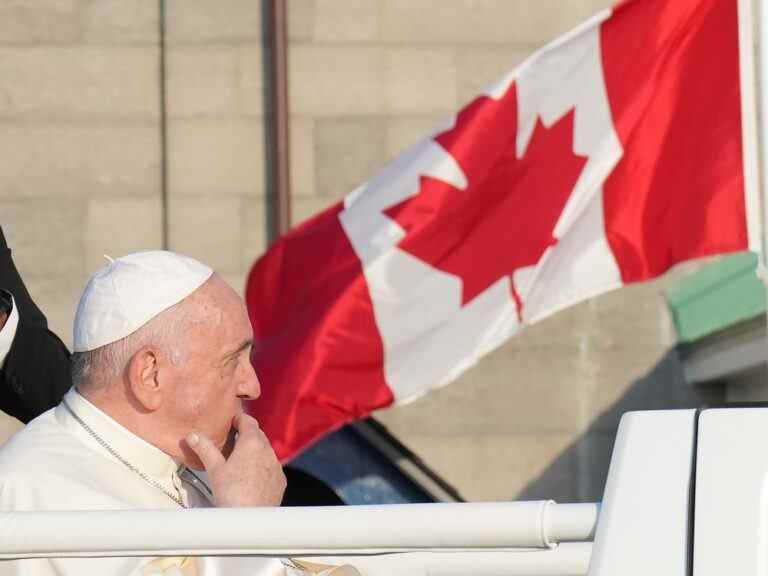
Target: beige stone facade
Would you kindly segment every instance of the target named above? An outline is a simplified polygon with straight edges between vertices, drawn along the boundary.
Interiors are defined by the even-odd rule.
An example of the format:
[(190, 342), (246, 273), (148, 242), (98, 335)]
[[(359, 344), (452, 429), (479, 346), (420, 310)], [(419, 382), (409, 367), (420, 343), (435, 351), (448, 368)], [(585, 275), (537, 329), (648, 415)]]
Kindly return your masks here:
[[(80, 287), (106, 254), (118, 255), (137, 249), (166, 247), (202, 258), (241, 289), (249, 266), (267, 244), (262, 0), (166, 0), (165, 5), (165, 66), (162, 81), (159, 0), (13, 0), (0, 5), (0, 220), (33, 296), (48, 315), (52, 328), (69, 342), (74, 307)], [(619, 412), (625, 408), (674, 406), (698, 402), (698, 397), (682, 386), (661, 284), (629, 288), (583, 304), (530, 328), (452, 385), (410, 405), (378, 415), (403, 442), (469, 499), (556, 498), (562, 500), (599, 499)], [(293, 223), (299, 222), (348, 193), (385, 163), (542, 44), (610, 4), (610, 0), (288, 0)]]

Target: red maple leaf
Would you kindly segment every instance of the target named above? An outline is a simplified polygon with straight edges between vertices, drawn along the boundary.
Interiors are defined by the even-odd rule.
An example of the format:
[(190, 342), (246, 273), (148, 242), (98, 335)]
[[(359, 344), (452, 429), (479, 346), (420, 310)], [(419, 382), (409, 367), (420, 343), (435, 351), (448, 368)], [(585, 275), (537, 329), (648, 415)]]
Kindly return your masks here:
[[(460, 165), (469, 183), (462, 191), (443, 181), (422, 176), (420, 193), (386, 211), (387, 215), (398, 222), (408, 233), (398, 246), (425, 262), (463, 279), (462, 306), (470, 301), (498, 280), (520, 268), (535, 265), (548, 247), (556, 243), (552, 231), (587, 159), (573, 153), (573, 109), (548, 129), (538, 120), (524, 156), (516, 158), (517, 114), (516, 88), (513, 84), (500, 101), (482, 95), (461, 111), (453, 128), (434, 138)], [(513, 295), (520, 311), (521, 303), (513, 288)]]

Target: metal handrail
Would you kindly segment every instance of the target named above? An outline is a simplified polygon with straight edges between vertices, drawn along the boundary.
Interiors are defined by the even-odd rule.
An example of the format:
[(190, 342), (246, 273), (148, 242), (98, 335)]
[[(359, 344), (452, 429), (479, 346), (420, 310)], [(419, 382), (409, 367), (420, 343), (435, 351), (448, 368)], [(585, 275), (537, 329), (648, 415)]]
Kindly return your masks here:
[(0, 512), (0, 558), (95, 556), (233, 555), (294, 556), (440, 551), (493, 551), (554, 548), (561, 542), (588, 542), (595, 533), (599, 504), (556, 504), (550, 501), (531, 502), (424, 504), (344, 507), (157, 510), (24, 512)]

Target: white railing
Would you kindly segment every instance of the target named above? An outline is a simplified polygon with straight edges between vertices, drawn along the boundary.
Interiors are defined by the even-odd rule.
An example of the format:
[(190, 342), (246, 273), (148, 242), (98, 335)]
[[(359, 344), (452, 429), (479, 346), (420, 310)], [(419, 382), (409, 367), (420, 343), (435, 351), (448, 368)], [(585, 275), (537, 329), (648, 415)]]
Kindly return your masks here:
[(428, 567), (430, 573), (449, 574), (523, 574), (580, 575), (587, 572), (599, 508), (598, 504), (556, 504), (550, 501), (533, 502), (284, 508), (35, 512), (0, 512), (0, 559), (58, 557), (159, 556), (264, 556), (317, 557), (353, 563), (365, 574), (412, 566)]

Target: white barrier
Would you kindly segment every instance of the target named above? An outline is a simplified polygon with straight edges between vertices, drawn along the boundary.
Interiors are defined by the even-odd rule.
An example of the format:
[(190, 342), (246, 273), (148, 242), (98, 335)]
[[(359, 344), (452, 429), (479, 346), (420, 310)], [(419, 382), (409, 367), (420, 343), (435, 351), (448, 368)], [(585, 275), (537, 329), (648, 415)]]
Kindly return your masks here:
[(543, 501), (532, 502), (285, 508), (162, 510), (35, 512), (0, 512), (0, 558), (99, 556), (251, 555), (272, 556), (358, 555), (389, 552), (466, 551), (554, 547), (557, 543), (587, 541), (593, 537), (599, 508), (597, 504), (559, 504)]
[(362, 557), (321, 557), (314, 560), (331, 564), (350, 564), (359, 570), (364, 576), (390, 576), (394, 575), (423, 576), (533, 576), (587, 576), (593, 544), (587, 542), (561, 544), (552, 549), (521, 549), (502, 551), (494, 550), (478, 552), (455, 552), (451, 551), (431, 552), (412, 552)]

